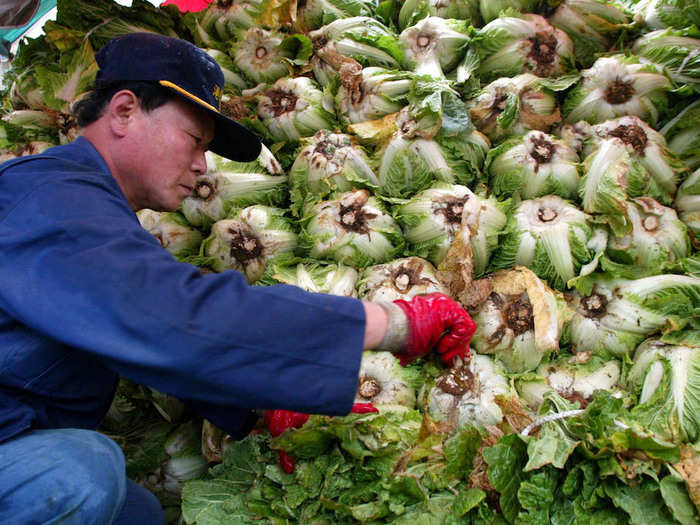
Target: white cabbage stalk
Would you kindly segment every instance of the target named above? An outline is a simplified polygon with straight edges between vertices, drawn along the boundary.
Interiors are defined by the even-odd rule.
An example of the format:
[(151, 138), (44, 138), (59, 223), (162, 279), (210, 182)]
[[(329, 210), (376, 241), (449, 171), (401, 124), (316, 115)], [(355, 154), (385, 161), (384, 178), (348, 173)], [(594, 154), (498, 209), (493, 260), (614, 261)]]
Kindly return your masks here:
[(480, 197), (471, 192), (466, 186), (437, 183), (430, 188), (415, 195), (411, 200), (397, 208), (397, 218), (403, 229), (411, 253), (429, 260), (437, 266), (443, 261), (465, 217), (471, 231), (470, 235), (473, 261), (473, 270), (475, 275), (481, 275), (485, 270), (492, 253), (496, 249), (499, 235), (507, 221), (503, 205), (491, 197), (487, 198)]
[(697, 8), (697, 3), (693, 0), (642, 0), (634, 6), (635, 14), (635, 21), (642, 22), (648, 27), (652, 29), (662, 29), (668, 27), (684, 28), (693, 25), (700, 27), (700, 13)]
[(279, 79), (269, 88), (256, 95), (258, 103), (257, 114), (274, 140), (281, 141), (287, 140), (296, 141), (303, 137), (310, 136), (322, 129), (334, 129), (336, 125), (334, 110), (331, 102), (325, 99), (324, 94), (313, 80), (307, 77), (289, 77)]
[(397, 120), (398, 128), (382, 145), (375, 153), (376, 171), (381, 193), (394, 197), (405, 197), (410, 196), (437, 181), (450, 183), (471, 184), (480, 172), (490, 145), (489, 139), (477, 130), (454, 137), (422, 138), (419, 133), (417, 121), (411, 117), (407, 107), (399, 113)]
[(445, 79), (447, 74), (457, 67), (465, 55), (469, 38), (467, 34), (468, 25), (466, 21), (436, 17), (428, 17), (421, 20), (414, 25), (403, 30), (400, 35), (400, 39), (403, 46), (404, 59), (403, 64), (405, 69), (409, 69), (420, 75), (426, 75), (440, 79)]
[(698, 168), (680, 185), (674, 205), (679, 214), (679, 218), (684, 222), (693, 235), (696, 243), (700, 243), (700, 168)]
[(263, 145), (259, 158), (252, 162), (242, 163), (228, 160), (211, 152), (206, 153), (208, 173), (197, 177), (195, 187), (189, 196), (183, 200), (180, 210), (191, 225), (208, 229), (214, 222), (224, 219), (232, 209), (256, 204), (281, 205), (287, 197), (287, 176), (283, 175), (281, 166), (267, 147)]
[(465, 20), (478, 27), (480, 23), (479, 0), (407, 0), (402, 3), (398, 18), (398, 27), (402, 30), (414, 24), (419, 20), (428, 16), (439, 17), (445, 19), (452, 19)]
[(489, 152), (485, 166), (485, 171), (489, 176), (489, 188), (498, 196), (512, 196), (517, 194), (525, 200), (552, 194), (568, 199), (574, 199), (578, 196), (579, 176), (579, 157), (575, 148), (565, 141), (539, 131), (530, 131), (523, 136), (507, 140)]
[(296, 286), (310, 292), (352, 297), (357, 297), (356, 287), (359, 276), (357, 270), (351, 267), (340, 264), (330, 264), (317, 261), (301, 262), (273, 262), (267, 266), (265, 274), (256, 284), (271, 285), (279, 283)]
[(515, 10), (524, 13), (531, 13), (537, 11), (538, 0), (479, 0), (480, 10), (481, 16), (485, 23), (488, 23), (500, 16), (503, 11), (510, 10)]
[(303, 32), (311, 30), (317, 29), (334, 21), (340, 19), (346, 19), (352, 17), (369, 17), (374, 16), (376, 4), (375, 0), (306, 0), (297, 4), (296, 20), (294, 23), (295, 28)]
[(358, 295), (361, 299), (372, 302), (392, 302), (397, 299), (409, 300), (416, 296), (437, 292), (450, 295), (448, 291), (440, 282), (437, 277), (437, 271), (431, 263), (418, 257), (398, 258), (388, 263), (371, 266), (362, 270), (358, 284)]
[(184, 258), (188, 256), (197, 254), (203, 239), (202, 234), (196, 229), (188, 224), (186, 220), (178, 213), (160, 212), (149, 209), (142, 209), (137, 212), (137, 217), (142, 227), (158, 239), (161, 246), (178, 258)]
[(37, 80), (35, 69), (33, 67), (29, 67), (15, 78), (10, 87), (9, 99), (13, 108), (18, 109), (24, 109), (26, 108), (40, 110), (46, 109), (43, 92)]
[(500, 78), (487, 85), (473, 98), (467, 101), (471, 117), (478, 130), (488, 136), (492, 141), (497, 142), (510, 135), (522, 135), (531, 130), (539, 130), (547, 132), (562, 119), (555, 95), (551, 90), (541, 85), (539, 78), (534, 75), (527, 73), (510, 78)]
[(404, 240), (400, 227), (393, 217), (386, 211), (382, 203), (365, 189), (339, 194), (337, 199), (320, 202), (312, 206), (306, 211), (302, 233), (303, 246), (310, 257), (320, 259), (330, 259), (358, 268), (389, 261), (402, 251)]
[(282, 59), (293, 57), (291, 52), (283, 50), (280, 46), (284, 38), (283, 34), (264, 30), (258, 27), (253, 27), (240, 35), (232, 46), (230, 51), (236, 66), (243, 74), (247, 78), (255, 85), (262, 83), (273, 83), (278, 79), (288, 75), (289, 71)]
[(671, 208), (665, 207), (650, 197), (641, 197), (628, 202), (627, 215), (632, 226), (632, 231), (628, 234), (620, 237), (610, 236), (608, 243), (607, 253), (610, 258), (618, 262), (652, 270), (659, 269), (664, 263), (677, 261), (688, 256), (690, 252), (690, 243), (686, 226), (679, 219), (676, 211)]
[(323, 86), (330, 84), (334, 78), (340, 74), (341, 66), (347, 63), (347, 59), (353, 59), (363, 66), (375, 66), (394, 70), (399, 69), (401, 58), (401, 48), (397, 35), (376, 19), (362, 16), (357, 16), (336, 20), (308, 34), (314, 44), (314, 54), (311, 63), (315, 78)]
[(526, 268), (518, 267), (513, 270), (497, 272), (487, 277), (491, 292), (472, 315), (476, 325), (476, 331), (471, 341), (472, 348), (479, 354), (493, 354), (504, 366), (509, 373), (520, 373), (534, 370), (549, 354), (558, 350), (562, 328), (569, 315), (564, 299), (561, 293), (551, 289), (532, 272)]
[(519, 17), (509, 16), (495, 19), (479, 30), (471, 42), (478, 53), (480, 60), (478, 74), (481, 81), (486, 82), (502, 77), (509, 77), (522, 73), (532, 73), (539, 77), (557, 77), (574, 70), (573, 43), (566, 33), (551, 26), (544, 17), (532, 14), (526, 14)]
[(500, 248), (493, 262), (493, 268), (507, 269), (517, 265), (526, 266), (551, 286), (558, 289), (564, 289), (570, 280), (580, 275), (582, 268), (594, 258), (592, 243), (594, 230), (588, 223), (588, 216), (573, 205), (557, 196), (551, 195), (535, 199), (522, 201), (515, 209), (509, 220), (504, 238), (499, 242)]
[(565, 122), (575, 123), (581, 120), (596, 123), (626, 115), (635, 115), (655, 126), (667, 109), (667, 92), (672, 89), (672, 82), (659, 71), (655, 65), (642, 63), (635, 56), (616, 55), (597, 59), (590, 69), (583, 70), (581, 79), (567, 95), (563, 107)]
[(303, 141), (303, 146), (289, 172), (292, 209), (297, 214), (302, 211), (306, 202), (319, 200), (336, 191), (346, 192), (359, 187), (376, 187), (379, 183), (364, 149), (349, 135), (334, 133), (322, 129), (311, 138)]
[(237, 68), (232, 58), (226, 53), (217, 49), (206, 49), (207, 54), (215, 60), (221, 68), (224, 75), (225, 85), (234, 87), (238, 92), (249, 87), (248, 83), (244, 77), (237, 71)]
[(509, 386), (502, 366), (489, 356), (476, 354), (472, 356), (468, 363), (456, 365), (426, 388), (422, 394), (427, 412), (431, 418), (444, 424), (450, 429), (454, 429), (469, 425), (488, 426), (501, 424), (504, 415), (495, 398), (509, 395)]
[(290, 256), (297, 246), (297, 236), (289, 220), (284, 217), (284, 210), (262, 205), (254, 205), (242, 209), (230, 219), (218, 221), (212, 226), (210, 236), (203, 241), (201, 252), (212, 269), (219, 272), (229, 269), (237, 270), (243, 273), (251, 284), (262, 276), (268, 263), (277, 257)]
[(625, 280), (602, 276), (596, 278), (593, 283), (592, 290), (585, 295), (575, 291), (568, 299), (570, 308), (575, 312), (567, 328), (572, 347), (575, 352), (588, 352), (604, 356), (623, 357), (630, 354), (645, 338), (662, 329), (681, 327), (695, 315), (700, 304), (700, 279), (688, 276), (667, 274), (632, 280)]
[(49, 130), (58, 128), (59, 125), (57, 112), (44, 110), (35, 110), (26, 109), (22, 110), (15, 110), (2, 116), (2, 120), (12, 125), (35, 130)]
[(660, 131), (665, 137), (667, 141), (669, 149), (685, 161), (688, 166), (693, 169), (700, 167), (700, 98), (693, 103), (687, 106), (665, 125)]
[(409, 73), (392, 71), (376, 67), (367, 67), (358, 72), (341, 73), (342, 82), (335, 97), (335, 102), (340, 121), (345, 124), (358, 123), (377, 119), (389, 114), (397, 112), (407, 104), (407, 100), (413, 76)]
[(655, 131), (637, 117), (628, 116), (593, 126), (590, 137), (583, 142), (583, 176), (580, 188), (583, 208), (586, 212), (606, 215), (618, 235), (628, 233), (631, 227), (627, 212), (627, 200), (647, 194), (665, 204), (670, 204), (675, 194), (678, 180), (687, 173), (687, 167), (667, 147), (663, 135)]
[(80, 130), (74, 117), (68, 113), (49, 109), (39, 110), (24, 109), (22, 110), (15, 110), (3, 115), (0, 125), (4, 130), (11, 142), (18, 142), (25, 145), (31, 142), (55, 142), (57, 137), (60, 144), (71, 142), (80, 134)]
[(239, 29), (246, 29), (257, 26), (260, 14), (260, 0), (215, 0), (203, 11), (197, 15), (197, 36), (224, 42), (230, 41)]
[(616, 359), (606, 361), (600, 357), (582, 353), (572, 357), (564, 356), (552, 362), (540, 365), (535, 372), (538, 377), (526, 376), (516, 381), (516, 385), (519, 395), (533, 411), (538, 411), (547, 392), (555, 391), (562, 397), (571, 402), (578, 402), (582, 409), (590, 402), (596, 390), (606, 390), (617, 396), (623, 395), (619, 388), (621, 372), (621, 362)]
[(696, 85), (700, 84), (700, 31), (696, 29), (677, 30), (671, 29), (653, 31), (645, 34), (635, 41), (632, 47), (633, 53), (665, 68), (673, 80), (678, 84), (687, 84)]
[(160, 501), (179, 501), (185, 481), (203, 478), (208, 468), (207, 459), (201, 455), (201, 427), (192, 420), (179, 426), (172, 431), (163, 446), (167, 457), (156, 470), (148, 473), (140, 480), (141, 484), (157, 495)]
[(416, 401), (415, 383), (421, 379), (415, 369), (401, 366), (399, 359), (390, 352), (365, 351), (362, 356), (358, 378), (358, 387), (354, 403), (371, 403), (381, 411), (383, 405), (396, 405), (414, 408)]
[[(638, 117), (632, 116), (625, 116), (620, 118), (592, 126), (590, 138), (584, 141), (582, 155), (584, 159), (599, 150), (603, 142), (609, 140), (622, 142), (631, 156), (632, 161), (638, 163), (647, 174), (648, 186), (643, 189), (644, 193), (656, 198), (667, 204), (671, 202), (679, 180), (685, 177), (688, 171), (687, 166), (668, 148), (664, 136), (655, 130)], [(634, 184), (628, 183), (630, 196), (637, 197), (632, 190)]]
[(689, 339), (678, 344), (667, 344), (657, 340), (648, 340), (639, 346), (634, 355), (634, 362), (626, 379), (639, 395), (638, 405), (631, 410), (630, 418), (658, 436), (676, 443), (690, 443), (700, 444), (700, 346)]
[(596, 58), (596, 54), (606, 52), (611, 48), (623, 29), (631, 23), (631, 14), (627, 8), (619, 3), (608, 0), (563, 0), (549, 18), (549, 22), (554, 26), (564, 31), (573, 41), (576, 59), (586, 67), (590, 67)]

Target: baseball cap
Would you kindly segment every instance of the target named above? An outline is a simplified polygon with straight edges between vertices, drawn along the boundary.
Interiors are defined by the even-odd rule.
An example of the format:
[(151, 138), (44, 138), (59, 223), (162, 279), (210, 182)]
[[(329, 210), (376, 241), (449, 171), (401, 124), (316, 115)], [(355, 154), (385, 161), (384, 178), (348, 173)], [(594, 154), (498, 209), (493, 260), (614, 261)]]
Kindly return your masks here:
[(224, 83), (223, 73), (216, 61), (200, 48), (184, 40), (152, 33), (131, 33), (112, 39), (95, 54), (98, 67), (97, 82), (132, 81), (153, 81), (202, 108), (214, 117), (215, 127), (214, 138), (210, 146), (212, 152), (232, 160), (247, 162), (255, 160), (261, 151), (261, 140), (248, 129), (220, 112), (220, 100)]

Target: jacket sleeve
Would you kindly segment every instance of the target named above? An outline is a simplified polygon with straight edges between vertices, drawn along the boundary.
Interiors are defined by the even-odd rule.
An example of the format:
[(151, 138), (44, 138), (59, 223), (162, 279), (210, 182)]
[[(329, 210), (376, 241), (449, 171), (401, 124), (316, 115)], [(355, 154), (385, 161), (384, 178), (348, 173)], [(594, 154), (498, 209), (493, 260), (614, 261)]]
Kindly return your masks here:
[(122, 375), (178, 397), (225, 407), (256, 409), (278, 408), (305, 412), (340, 415), (349, 413), (356, 389), (364, 336), (365, 318), (361, 301), (351, 298), (309, 293), (292, 286), (251, 287), (236, 270), (202, 276), (196, 267), (176, 261), (140, 224), (121, 196), (94, 181), (62, 177), (33, 189), (0, 220), (0, 265), (0, 307), (17, 320), (38, 331), (89, 354), (98, 356), (107, 366)]

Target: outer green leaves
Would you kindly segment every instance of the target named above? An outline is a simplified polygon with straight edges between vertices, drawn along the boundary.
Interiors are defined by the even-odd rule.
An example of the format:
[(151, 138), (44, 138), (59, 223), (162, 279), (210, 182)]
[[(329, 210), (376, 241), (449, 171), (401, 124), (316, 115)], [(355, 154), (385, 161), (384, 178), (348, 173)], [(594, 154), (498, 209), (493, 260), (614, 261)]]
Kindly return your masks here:
[(539, 130), (547, 132), (560, 121), (560, 113), (554, 93), (542, 83), (538, 77), (528, 73), (509, 78), (501, 78), (492, 82), (485, 87), (474, 97), (467, 102), (472, 120), (478, 129), (489, 137), (492, 141), (497, 142), (511, 135), (522, 135), (531, 130)]
[(632, 50), (635, 54), (663, 67), (667, 70), (673, 80), (680, 85), (691, 84), (700, 90), (700, 31), (695, 27), (682, 30), (665, 29), (647, 33), (635, 41)]
[(585, 212), (604, 214), (616, 234), (627, 234), (631, 229), (631, 223), (627, 213), (627, 200), (635, 197), (650, 196), (665, 204), (671, 204), (679, 180), (687, 173), (688, 169), (667, 147), (664, 137), (634, 115), (620, 118), (590, 127), (589, 138), (584, 141), (584, 175), (579, 189)]
[(251, 283), (262, 276), (268, 261), (281, 256), (291, 256), (297, 245), (297, 236), (290, 221), (284, 217), (284, 210), (261, 205), (254, 205), (241, 210), (229, 219), (218, 221), (212, 227), (210, 236), (202, 243), (201, 254), (215, 271), (219, 272), (229, 269), (241, 271)]
[(697, 169), (694, 173), (689, 176), (679, 187), (675, 203), (675, 207), (678, 212), (680, 218), (693, 233), (696, 240), (700, 240), (700, 169)]
[(418, 257), (409, 257), (396, 259), (388, 263), (368, 267), (362, 271), (358, 285), (358, 294), (360, 298), (373, 302), (391, 302), (397, 299), (410, 299), (417, 295), (421, 295), (436, 292), (449, 294), (445, 287), (438, 281), (435, 267), (429, 262)]
[(700, 305), (700, 279), (688, 276), (668, 274), (628, 281), (599, 276), (592, 280), (592, 286), (582, 295), (575, 293), (571, 296), (570, 306), (576, 312), (568, 327), (571, 343), (576, 352), (588, 351), (604, 355), (625, 356), (634, 350), (646, 337), (659, 330), (670, 330), (680, 327), (697, 318)]
[(449, 72), (456, 68), (465, 55), (469, 38), (467, 34), (468, 23), (461, 20), (444, 19), (439, 17), (427, 17), (401, 32), (400, 39), (403, 45), (404, 63), (405, 68), (413, 71), (419, 75), (426, 75), (443, 80)]
[(506, 224), (505, 205), (492, 198), (485, 199), (472, 193), (466, 186), (438, 183), (414, 196), (411, 200), (397, 208), (397, 218), (403, 228), (411, 253), (430, 260), (433, 264), (438, 265), (443, 261), (458, 229), (465, 223), (469, 227), (473, 260), (474, 274), (479, 275), (485, 271), (491, 255), (497, 246), (498, 236)]
[(482, 426), (487, 425), (498, 425), (503, 420), (503, 413), (495, 399), (499, 396), (507, 396), (508, 386), (503, 367), (488, 356), (475, 354), (469, 362), (452, 368), (427, 386), (425, 404), (428, 412), (433, 419), (443, 422), (451, 428), (460, 428), (470, 425)]
[(362, 358), (359, 374), (359, 381), (357, 393), (355, 399), (355, 403), (371, 403), (380, 410), (392, 410), (391, 406), (385, 405), (397, 405), (414, 409), (416, 398), (415, 388), (422, 382), (419, 371), (412, 367), (402, 367), (398, 358), (389, 352), (364, 351)]
[(270, 285), (280, 283), (297, 286), (309, 292), (324, 293), (343, 296), (358, 296), (355, 289), (358, 278), (358, 272), (353, 268), (339, 264), (328, 264), (312, 260), (303, 262), (289, 261), (281, 261), (268, 264), (264, 276), (255, 284), (262, 285)]
[(563, 106), (564, 122), (575, 123), (582, 119), (594, 124), (625, 115), (636, 115), (654, 126), (667, 111), (667, 92), (672, 89), (671, 81), (658, 70), (656, 66), (642, 63), (634, 56), (617, 55), (598, 59), (591, 68), (583, 71), (581, 80), (568, 94)]
[(208, 152), (207, 157), (208, 170), (206, 174), (198, 177), (193, 192), (181, 203), (181, 211), (191, 225), (208, 230), (212, 223), (225, 218), (232, 209), (256, 204), (281, 205), (287, 199), (287, 177), (282, 174), (282, 168), (269, 150), (264, 145), (259, 156), (254, 162), (244, 163), (232, 161)]
[(325, 100), (324, 94), (313, 80), (307, 77), (280, 78), (268, 89), (255, 96), (258, 102), (257, 114), (275, 141), (296, 141), (303, 137), (308, 137), (322, 129), (334, 129), (336, 124), (332, 104)]
[(376, 188), (379, 183), (371, 167), (365, 151), (350, 135), (332, 133), (326, 130), (321, 130), (310, 139), (304, 141), (303, 146), (290, 170), (290, 189), (293, 212), (298, 215), (306, 205), (326, 197), (334, 192), (345, 192), (357, 188)]
[(665, 439), (675, 442), (695, 443), (700, 441), (700, 358), (700, 347), (692, 344), (665, 344), (660, 341), (648, 340), (637, 348), (634, 357), (634, 364), (630, 370), (628, 380), (639, 394), (639, 404), (631, 410), (631, 417), (648, 429)]
[(157, 238), (163, 248), (167, 250), (177, 258), (181, 259), (198, 253), (203, 238), (200, 232), (188, 224), (181, 214), (175, 213), (158, 212), (148, 209), (142, 209), (137, 214), (141, 226)]
[(608, 51), (623, 29), (631, 23), (631, 14), (627, 8), (617, 2), (605, 0), (565, 0), (559, 4), (549, 20), (552, 25), (564, 31), (573, 41), (576, 58), (584, 67), (590, 67), (596, 58), (596, 54)]
[(391, 260), (403, 249), (404, 240), (400, 227), (393, 218), (385, 210), (383, 205), (365, 189), (339, 195), (337, 199), (321, 202), (312, 206), (306, 211), (301, 241), (303, 247), (312, 258), (329, 259), (345, 263), (358, 268)]
[(574, 69), (573, 43), (566, 33), (549, 25), (546, 19), (538, 15), (528, 14), (519, 17), (502, 17), (494, 20), (476, 32), (472, 42), (480, 57), (478, 74), (481, 81), (486, 82), (502, 77), (509, 77), (522, 73), (532, 73), (540, 77), (557, 77), (565, 74)]
[(590, 246), (593, 236), (593, 230), (589, 224), (586, 214), (557, 196), (551, 196), (524, 201), (514, 210), (506, 228), (506, 232), (498, 252), (492, 263), (494, 268), (505, 269), (518, 265), (526, 266), (555, 288), (564, 289), (569, 280), (579, 275), (583, 266), (593, 260), (594, 253)]
[(489, 174), (489, 184), (492, 191), (499, 196), (512, 196), (516, 194), (525, 199), (531, 199), (548, 195), (557, 195), (566, 199), (573, 199), (577, 197), (579, 182), (579, 158), (575, 149), (564, 141), (539, 131), (531, 131), (520, 137), (507, 140), (489, 152), (484, 170)]

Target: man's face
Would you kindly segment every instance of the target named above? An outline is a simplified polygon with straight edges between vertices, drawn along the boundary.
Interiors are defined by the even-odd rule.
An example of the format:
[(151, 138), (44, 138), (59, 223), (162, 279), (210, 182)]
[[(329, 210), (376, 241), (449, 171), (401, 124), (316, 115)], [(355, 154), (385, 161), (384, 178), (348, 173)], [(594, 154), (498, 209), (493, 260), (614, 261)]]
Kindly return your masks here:
[(205, 111), (179, 98), (174, 99), (150, 112), (139, 112), (136, 132), (130, 136), (130, 154), (122, 156), (128, 177), (131, 195), (127, 195), (133, 208), (138, 209), (148, 208), (160, 211), (173, 211), (177, 209), (184, 198), (188, 196), (194, 187), (197, 176), (206, 172), (205, 154), (214, 135), (214, 119)]

